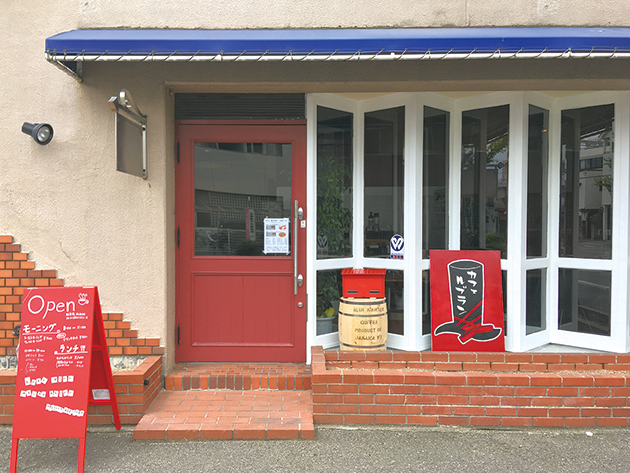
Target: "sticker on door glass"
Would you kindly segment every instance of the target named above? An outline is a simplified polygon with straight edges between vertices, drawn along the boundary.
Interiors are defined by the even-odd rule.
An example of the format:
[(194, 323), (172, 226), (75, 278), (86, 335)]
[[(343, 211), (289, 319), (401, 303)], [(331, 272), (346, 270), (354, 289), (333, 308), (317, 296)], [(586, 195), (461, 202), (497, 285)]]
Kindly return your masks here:
[(264, 225), (265, 236), (264, 241), (264, 248), (263, 252), (266, 254), (275, 253), (289, 254), (289, 218), (264, 218)]

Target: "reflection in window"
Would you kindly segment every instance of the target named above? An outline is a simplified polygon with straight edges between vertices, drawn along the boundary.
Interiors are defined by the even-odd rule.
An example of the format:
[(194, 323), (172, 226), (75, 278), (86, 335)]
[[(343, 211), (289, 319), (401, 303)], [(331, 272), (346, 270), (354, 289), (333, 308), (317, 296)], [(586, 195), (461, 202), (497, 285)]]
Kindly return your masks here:
[(596, 271), (569, 269), (559, 269), (559, 296), (558, 329), (563, 330), (582, 333), (610, 336), (611, 323), (611, 273), (607, 271)]
[(391, 237), (396, 234), (403, 236), (404, 210), (404, 119), (405, 111), (403, 107), (365, 113), (364, 182), (365, 197), (364, 202), (365, 244), (364, 253), (365, 257), (389, 257), (389, 246)]
[(462, 112), (461, 237), (461, 249), (489, 249), (500, 250), (502, 258), (507, 258), (508, 160), (509, 130), (509, 105)]
[(342, 285), (341, 270), (317, 271), (316, 315), (316, 335), (325, 335), (323, 334), (338, 332), (338, 314), (340, 298), (342, 294)]
[(351, 240), (352, 230), (352, 170), (353, 148), (352, 144), (353, 126), (353, 114), (319, 106), (317, 110), (318, 116), (317, 141), (317, 259), (352, 256)]
[(529, 112), (528, 151), (527, 170), (527, 257), (547, 257), (547, 205), (548, 133), (549, 112), (530, 105)]
[(431, 335), (431, 308), (430, 285), (430, 271), (426, 270), (422, 272), (422, 335)]
[(546, 329), (546, 269), (537, 269), (535, 270), (530, 270), (526, 272), (526, 335), (542, 331)]
[(385, 291), (388, 314), (388, 333), (404, 335), (404, 272), (396, 270), (387, 270), (385, 278)]
[(423, 237), (422, 242), (423, 258), (429, 258), (429, 249), (447, 249), (448, 207), (448, 191), (449, 125), (450, 113), (426, 107), (424, 107), (424, 114), (423, 161)]
[(601, 259), (611, 259), (613, 170), (614, 140), (614, 104), (562, 111), (561, 162), (560, 237), (559, 256), (564, 257), (571, 257)]
[(263, 224), (264, 218), (291, 218), (291, 145), (272, 143), (196, 143), (194, 156), (195, 186), (195, 256), (263, 256), (264, 238)]

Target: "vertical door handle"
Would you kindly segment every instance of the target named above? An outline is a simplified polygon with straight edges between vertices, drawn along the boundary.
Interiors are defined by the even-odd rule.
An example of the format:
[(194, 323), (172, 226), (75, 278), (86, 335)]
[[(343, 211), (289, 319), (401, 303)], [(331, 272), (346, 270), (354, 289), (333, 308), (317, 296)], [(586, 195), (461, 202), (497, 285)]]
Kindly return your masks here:
[(297, 295), (298, 291), (298, 219), (298, 202), (296, 199), (294, 202), (294, 218), (293, 233), (294, 243), (293, 247), (294, 265), (294, 295)]

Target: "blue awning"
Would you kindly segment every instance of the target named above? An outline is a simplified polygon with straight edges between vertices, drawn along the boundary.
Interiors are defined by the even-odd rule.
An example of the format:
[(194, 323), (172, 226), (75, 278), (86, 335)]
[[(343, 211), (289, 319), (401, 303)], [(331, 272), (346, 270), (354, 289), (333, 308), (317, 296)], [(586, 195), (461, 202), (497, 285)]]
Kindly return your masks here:
[(45, 51), (48, 60), (55, 63), (98, 61), (307, 61), (315, 60), (334, 61), (391, 60), (541, 58), (613, 58), (630, 57), (630, 28), (415, 28), (411, 29), (295, 29), (273, 30), (202, 30), (128, 29), (76, 30), (61, 33), (46, 39)]
[(249, 55), (292, 56), (314, 55), (319, 57), (334, 55), (373, 55), (378, 53), (388, 55), (415, 54), (474, 53), (555, 53), (601, 53), (630, 52), (630, 28), (447, 28), (443, 29), (347, 29), (295, 30), (154, 30), (123, 29), (75, 30), (58, 34), (46, 39), (46, 51), (49, 56), (64, 56), (74, 59), (114, 56), (245, 56)]

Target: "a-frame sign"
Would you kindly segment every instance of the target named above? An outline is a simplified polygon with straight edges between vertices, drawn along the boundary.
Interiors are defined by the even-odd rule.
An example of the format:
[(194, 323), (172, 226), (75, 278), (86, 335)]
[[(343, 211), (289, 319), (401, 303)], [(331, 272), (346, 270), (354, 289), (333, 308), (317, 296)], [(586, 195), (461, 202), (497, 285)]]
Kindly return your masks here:
[(23, 295), (21, 324), (12, 436), (10, 472), (16, 473), (19, 439), (29, 438), (79, 438), (79, 446), (77, 472), (84, 472), (88, 406), (109, 405), (112, 410), (115, 427), (120, 430), (120, 421), (97, 287), (27, 288)]

